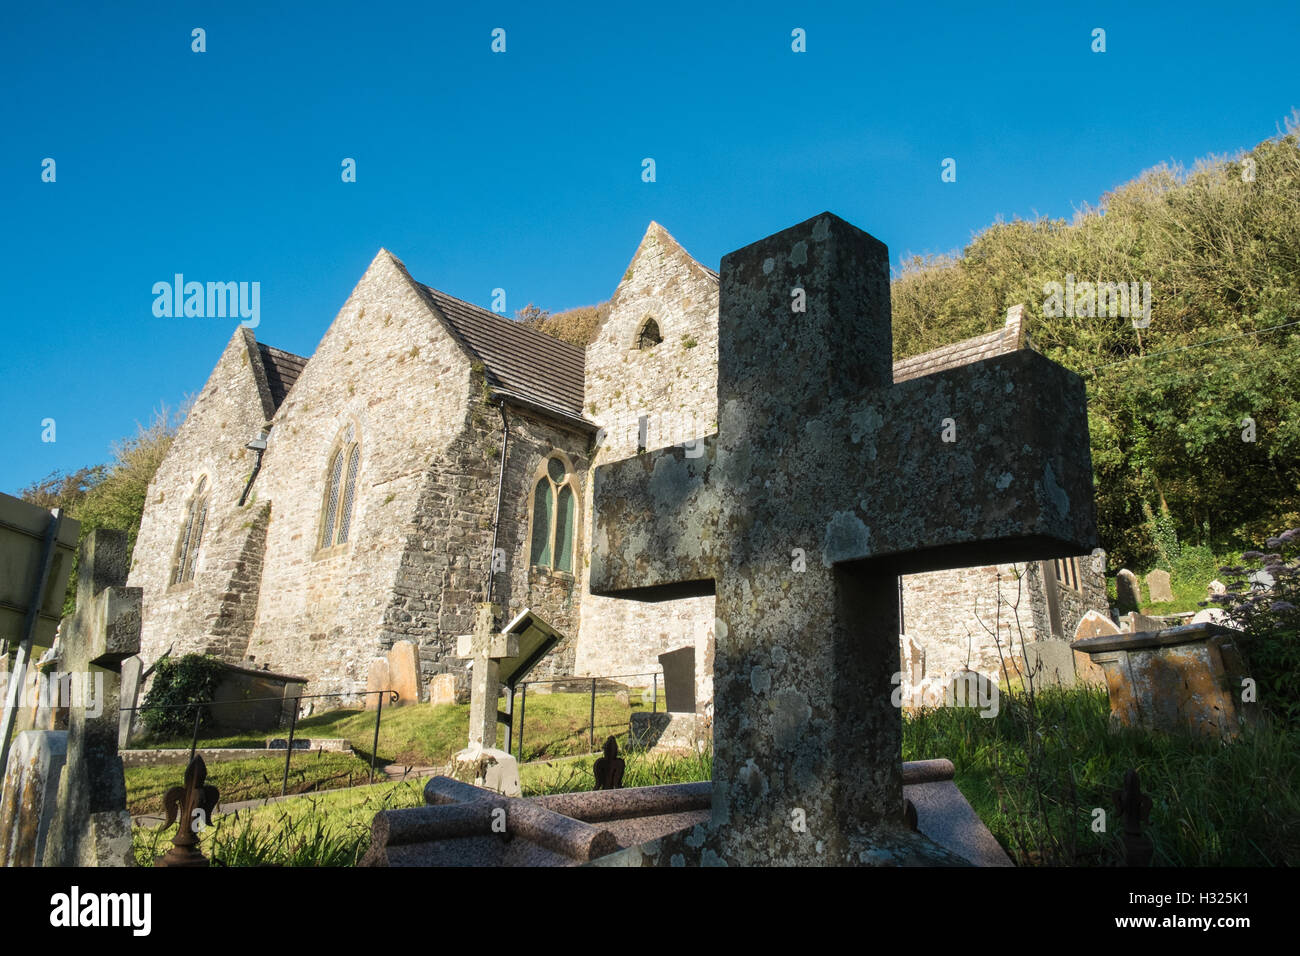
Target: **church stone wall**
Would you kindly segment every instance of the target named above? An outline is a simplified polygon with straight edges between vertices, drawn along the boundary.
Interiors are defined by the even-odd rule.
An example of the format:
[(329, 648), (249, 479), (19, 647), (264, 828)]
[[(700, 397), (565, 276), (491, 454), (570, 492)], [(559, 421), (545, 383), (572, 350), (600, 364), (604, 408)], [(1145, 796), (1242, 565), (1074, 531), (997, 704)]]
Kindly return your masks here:
[[(1036, 641), (1032, 608), (1038, 592), (1028, 576), (1028, 565), (997, 565), (943, 570), (903, 576), (903, 632), (901, 643), (902, 671), (914, 685), (922, 676), (928, 680), (946, 680), (966, 668), (1003, 681), (1003, 658), (1014, 679), (1016, 672), (1011, 652), (1013, 639), (1018, 657), (1022, 631), (1025, 643)], [(995, 630), (998, 636), (996, 642), (990, 632)]]
[[(1080, 556), (1076, 558), (1080, 587), (1076, 589), (1062, 586), (1057, 588), (1060, 623), (1060, 634), (1052, 635), (1048, 606), (1045, 600), (1035, 602), (1032, 609), (1036, 631), (1045, 639), (1052, 636), (1065, 640), (1072, 640), (1083, 616), (1091, 609), (1106, 615), (1109, 607), (1109, 601), (1105, 587), (1104, 573), (1093, 568), (1092, 556)], [(1029, 577), (1037, 593), (1041, 593), (1042, 566), (1034, 561), (1029, 568)], [(1044, 562), (1050, 574), (1052, 562)]]
[[(584, 507), (590, 462), (591, 433), (535, 416), (526, 416), (510, 408), (511, 433), (502, 499), (502, 516), (498, 546), (504, 550), (508, 564), (505, 572), (497, 575), (495, 600), (511, 618), (525, 607), (534, 610), (563, 636), (561, 643), (531, 672), (531, 678), (542, 679), (573, 674), (578, 642), (582, 600), (581, 575), (582, 562), (588, 548)], [(530, 539), (534, 487), (548, 458), (558, 451), (574, 476), (577, 508), (575, 532), (573, 573), (531, 566)]]
[[(265, 507), (252, 503), (239, 508), (238, 501), (254, 465), (255, 455), (243, 446), (256, 437), (271, 411), (270, 395), (252, 333), (242, 327), (232, 336), (150, 484), (127, 584), (144, 589), (141, 654), (150, 663), (170, 648), (175, 656), (191, 653), (211, 653), (233, 663), (243, 657), (257, 605), (260, 555), (267, 519)], [(187, 520), (189, 506), (201, 478), (205, 478), (208, 506), (193, 579), (172, 585), (179, 541)]]
[[(612, 299), (609, 315), (586, 352), (586, 415), (603, 428), (593, 467), (637, 454), (640, 416), (647, 417), (646, 449), (659, 448), (710, 435), (717, 431), (718, 285), (716, 276), (695, 262), (662, 227), (652, 223)], [(591, 480), (588, 474), (583, 502), (584, 560), (581, 577), (582, 624), (574, 665), (577, 674), (597, 676), (656, 671), (658, 653), (700, 643), (701, 632), (710, 630), (714, 617), (714, 599), (710, 596), (651, 603), (590, 595), (588, 560), (591, 536)], [(637, 349), (637, 338), (647, 317), (656, 321), (663, 341), (651, 349)]]
[[(454, 441), (467, 428), (474, 372), (467, 355), (434, 318), (400, 262), (382, 250), (348, 299), (277, 414), (257, 493), (273, 502), (261, 587), (261, 604), (249, 652), (255, 666), (311, 678), (310, 693), (364, 691), (370, 662), (396, 634), (390, 611), (395, 588), (435, 598), (433, 587), (425, 588), (430, 566), (414, 568), (406, 562), (414, 549), (425, 551), (419, 515), (430, 469), (456, 472)], [(330, 454), (348, 422), (355, 422), (362, 450), (348, 545), (322, 552), (317, 548)], [(469, 479), (448, 486), (458, 511), (474, 511)], [(469, 530), (454, 523), (448, 552), (463, 551), (453, 539)]]

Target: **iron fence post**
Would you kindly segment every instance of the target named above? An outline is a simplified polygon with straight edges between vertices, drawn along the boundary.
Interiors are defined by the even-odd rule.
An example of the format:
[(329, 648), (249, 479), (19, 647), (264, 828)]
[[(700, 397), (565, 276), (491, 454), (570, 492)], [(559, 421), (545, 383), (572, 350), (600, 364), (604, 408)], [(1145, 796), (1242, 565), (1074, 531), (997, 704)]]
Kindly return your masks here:
[(199, 728), (202, 710), (201, 706), (195, 704), (195, 718), (192, 745), (189, 760), (193, 760), (196, 752), (199, 733)]
[(526, 697), (528, 682), (524, 682), (522, 685), (520, 715), (518, 735), (518, 762), (523, 763), (524, 724), (526, 713)]
[(285, 766), (282, 784), (282, 791), (281, 796), (286, 795), (288, 778), (298, 711), (296, 704), (291, 710), (291, 715)]
[(593, 677), (591, 683), (590, 716), (589, 749), (593, 753), (595, 749), (594, 744), (595, 710), (596, 682), (597, 678)]
[(386, 691), (380, 691), (378, 694), (378, 701), (376, 711), (376, 719), (372, 747), (372, 756), (370, 764), (370, 783), (373, 784), (374, 780), (374, 773), (377, 756), (377, 750), (383, 701)]
[(657, 671), (653, 676), (654, 683), (653, 686), (653, 692), (652, 713), (657, 713), (657, 696), (658, 692), (657, 689), (658, 684), (657, 677)]

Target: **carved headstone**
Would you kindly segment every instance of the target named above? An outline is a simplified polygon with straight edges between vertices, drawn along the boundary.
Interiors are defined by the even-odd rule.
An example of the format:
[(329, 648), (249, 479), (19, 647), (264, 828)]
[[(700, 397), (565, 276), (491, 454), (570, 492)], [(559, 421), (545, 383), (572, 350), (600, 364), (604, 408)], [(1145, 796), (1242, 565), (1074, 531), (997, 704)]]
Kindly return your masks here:
[(695, 702), (695, 650), (694, 645), (659, 654), (658, 659), (662, 667), (666, 702), (666, 709), (671, 713), (694, 713), (696, 709)]
[(121, 699), (123, 708), (120, 713), (118, 743), (120, 749), (125, 749), (128, 745), (136, 722), (138, 698), (143, 670), (143, 660), (138, 656), (134, 656), (123, 662), (121, 670)]
[(390, 690), (391, 684), (389, 660), (385, 657), (378, 657), (371, 660), (368, 671), (365, 707), (367, 709), (375, 709), (379, 706), (380, 694), (375, 692)]
[[(898, 656), (898, 575), (959, 566), (1040, 559), (1088, 552), (1096, 544), (1084, 385), (1078, 377), (1028, 349), (896, 384), (892, 381), (888, 251), (881, 243), (833, 215), (824, 214), (724, 257), (720, 285), (717, 434), (683, 447), (654, 451), (595, 469), (591, 592), (637, 599), (715, 593), (713, 816), (709, 822), (639, 849), (639, 863), (819, 864), (953, 862), (953, 857), (902, 824), (901, 714), (891, 701)], [(809, 549), (806, 570), (792, 573), (789, 556), (795, 546)]]
[(457, 703), (457, 691), (455, 675), (450, 673), (442, 673), (434, 676), (429, 683), (429, 704), (436, 706), (447, 705)]
[(133, 866), (130, 817), (127, 811), (122, 761), (117, 751), (120, 699), (120, 664), (140, 651), (142, 589), (122, 587), (127, 577), (127, 538), (124, 532), (95, 528), (82, 543), (79, 560), (76, 614), (60, 639), (63, 668), (96, 686), (94, 698), (84, 693), (82, 705), (70, 707), (66, 765), (60, 780), (56, 808), (44, 852), (45, 866)]
[(403, 640), (395, 642), (387, 654), (390, 688), (399, 694), (397, 706), (419, 703), (420, 699), (420, 667), (417, 647), (413, 642)]
[(1135, 574), (1127, 569), (1121, 569), (1117, 575), (1117, 605), (1121, 614), (1138, 610), (1141, 605), (1141, 595), (1139, 581)]
[(1169, 572), (1161, 569), (1156, 569), (1147, 574), (1145, 578), (1151, 603), (1156, 603), (1173, 601), (1174, 597), (1172, 592)]

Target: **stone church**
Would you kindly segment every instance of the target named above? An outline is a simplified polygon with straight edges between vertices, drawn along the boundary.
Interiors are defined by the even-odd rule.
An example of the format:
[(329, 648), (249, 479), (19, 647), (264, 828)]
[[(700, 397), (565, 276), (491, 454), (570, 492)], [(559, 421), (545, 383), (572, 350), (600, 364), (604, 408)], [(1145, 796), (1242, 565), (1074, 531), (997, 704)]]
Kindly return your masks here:
[[(147, 665), (163, 654), (210, 653), (234, 665), (309, 678), (308, 693), (357, 694), (366, 689), (370, 663), (399, 640), (417, 645), (422, 675), (465, 674), (465, 662), (455, 658), (457, 636), (473, 630), (475, 603), (491, 599), (507, 620), (528, 607), (564, 636), (533, 676), (621, 676), (629, 684), (648, 684), (661, 652), (695, 645), (699, 699), (710, 699), (712, 596), (644, 603), (590, 594), (587, 568), (592, 529), (592, 471), (595, 465), (703, 437), (716, 430), (718, 274), (692, 259), (662, 227), (652, 222), (611, 300), (608, 314), (585, 351), (417, 282), (390, 252), (380, 250), (309, 358), (259, 343), (247, 327), (234, 332), (150, 486), (127, 584), (144, 588), (143, 656)], [(899, 582), (903, 610), (902, 671), (913, 681), (967, 668), (996, 676), (1000, 667), (992, 629), (1003, 643), (1070, 637), (1086, 609), (1107, 607), (1102, 577), (1085, 557), (1019, 566), (992, 566), (909, 576)], [(896, 381), (1026, 347), (1022, 312), (1014, 308), (1002, 329), (894, 364)]]

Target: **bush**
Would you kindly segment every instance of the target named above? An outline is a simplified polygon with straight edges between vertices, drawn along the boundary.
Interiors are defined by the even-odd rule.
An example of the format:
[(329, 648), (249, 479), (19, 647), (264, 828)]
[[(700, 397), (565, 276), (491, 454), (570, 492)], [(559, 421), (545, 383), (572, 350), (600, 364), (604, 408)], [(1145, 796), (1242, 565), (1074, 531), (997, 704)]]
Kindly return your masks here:
[[(1294, 693), (1300, 678), (1300, 527), (1266, 540), (1271, 552), (1247, 551), (1242, 556), (1243, 564), (1219, 569), (1226, 575), (1227, 593), (1210, 598), (1223, 605), (1234, 625), (1243, 630), (1242, 649), (1260, 692), (1259, 701), (1266, 711), (1290, 724), (1300, 724), (1300, 701)], [(1264, 570), (1274, 578), (1273, 588), (1265, 589), (1252, 585), (1248, 577), (1255, 570)]]
[(140, 716), (149, 731), (157, 736), (181, 736), (193, 733), (195, 713), (194, 707), (176, 706), (188, 704), (201, 708), (200, 728), (208, 723), (211, 716), (208, 706), (225, 672), (224, 664), (212, 656), (191, 654), (176, 659), (166, 658), (157, 663), (152, 685), (145, 699)]

